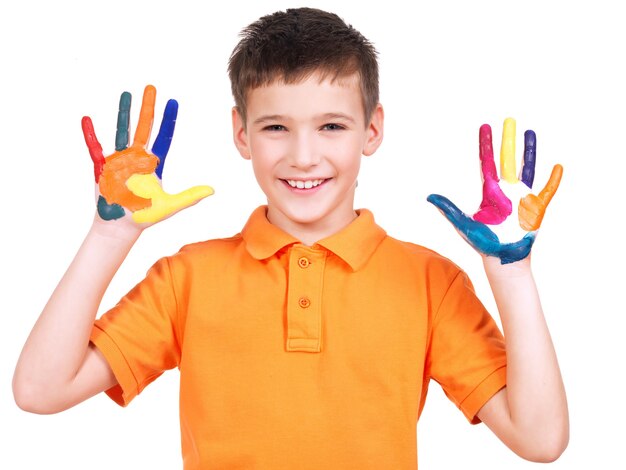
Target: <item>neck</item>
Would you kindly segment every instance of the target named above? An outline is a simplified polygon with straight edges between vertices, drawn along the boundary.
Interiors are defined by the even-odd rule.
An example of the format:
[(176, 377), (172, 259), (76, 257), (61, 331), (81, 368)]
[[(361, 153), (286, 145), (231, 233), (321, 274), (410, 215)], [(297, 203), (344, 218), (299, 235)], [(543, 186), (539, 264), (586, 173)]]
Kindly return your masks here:
[(313, 222), (301, 222), (290, 219), (278, 211), (274, 211), (269, 207), (267, 213), (267, 218), (271, 223), (290, 235), (297, 239), (303, 244), (307, 246), (312, 246), (317, 242), (337, 233), (347, 226), (357, 217), (357, 213), (353, 209), (339, 217), (331, 217)]

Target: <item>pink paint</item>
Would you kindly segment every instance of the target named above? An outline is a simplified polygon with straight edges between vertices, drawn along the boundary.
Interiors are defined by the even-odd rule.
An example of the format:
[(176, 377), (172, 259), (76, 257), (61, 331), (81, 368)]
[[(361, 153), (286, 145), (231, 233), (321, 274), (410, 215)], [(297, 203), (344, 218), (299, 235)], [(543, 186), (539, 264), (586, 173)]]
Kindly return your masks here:
[(481, 169), (483, 180), (483, 198), (478, 211), (474, 214), (473, 219), (479, 222), (491, 225), (497, 225), (503, 222), (512, 212), (512, 204), (510, 200), (502, 191), (498, 184), (499, 180), (496, 169), (493, 150), (491, 128), (487, 123), (480, 127), (479, 136), (479, 152), (481, 163)]

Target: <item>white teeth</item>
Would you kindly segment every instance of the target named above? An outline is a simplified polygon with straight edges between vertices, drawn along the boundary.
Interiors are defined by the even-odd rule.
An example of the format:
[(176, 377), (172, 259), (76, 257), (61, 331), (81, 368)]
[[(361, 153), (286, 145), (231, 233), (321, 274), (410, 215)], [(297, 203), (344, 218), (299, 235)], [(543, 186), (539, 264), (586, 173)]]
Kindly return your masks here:
[(324, 179), (317, 179), (315, 180), (305, 180), (307, 181), (299, 180), (286, 180), (289, 185), (294, 188), (303, 189), (309, 189), (315, 187), (319, 185), (325, 181)]

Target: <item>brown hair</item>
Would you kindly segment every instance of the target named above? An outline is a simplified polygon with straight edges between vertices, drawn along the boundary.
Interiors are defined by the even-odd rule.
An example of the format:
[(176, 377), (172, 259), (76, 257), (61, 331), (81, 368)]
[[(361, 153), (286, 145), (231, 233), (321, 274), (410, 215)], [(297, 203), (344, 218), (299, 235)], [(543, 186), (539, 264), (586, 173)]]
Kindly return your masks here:
[(233, 51), (229, 60), (228, 69), (234, 99), (245, 126), (246, 118), (246, 94), (251, 90), (280, 79), (286, 83), (296, 83), (317, 72), (324, 78), (329, 77), (333, 80), (357, 73), (359, 77), (366, 125), (379, 100), (377, 52), (372, 44), (360, 33), (335, 14), (312, 8), (298, 8), (281, 11), (262, 17), (241, 31), (241, 39)]

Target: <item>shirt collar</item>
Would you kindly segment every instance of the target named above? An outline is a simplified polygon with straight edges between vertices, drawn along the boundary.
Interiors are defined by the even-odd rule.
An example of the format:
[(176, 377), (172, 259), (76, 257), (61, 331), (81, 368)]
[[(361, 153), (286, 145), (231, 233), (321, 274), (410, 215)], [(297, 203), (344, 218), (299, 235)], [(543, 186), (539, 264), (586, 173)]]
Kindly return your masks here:
[[(361, 268), (367, 262), (378, 246), (386, 236), (386, 232), (376, 224), (372, 213), (366, 209), (361, 209), (356, 211), (358, 215), (349, 225), (337, 233), (318, 242), (314, 245), (320, 246), (335, 254), (343, 260), (355, 271)], [(300, 243), (296, 238), (284, 232), (269, 222), (266, 216), (267, 206), (260, 206), (252, 214), (242, 231), (242, 236), (246, 244), (246, 249), (253, 258), (260, 260), (269, 258), (285, 247)]]

